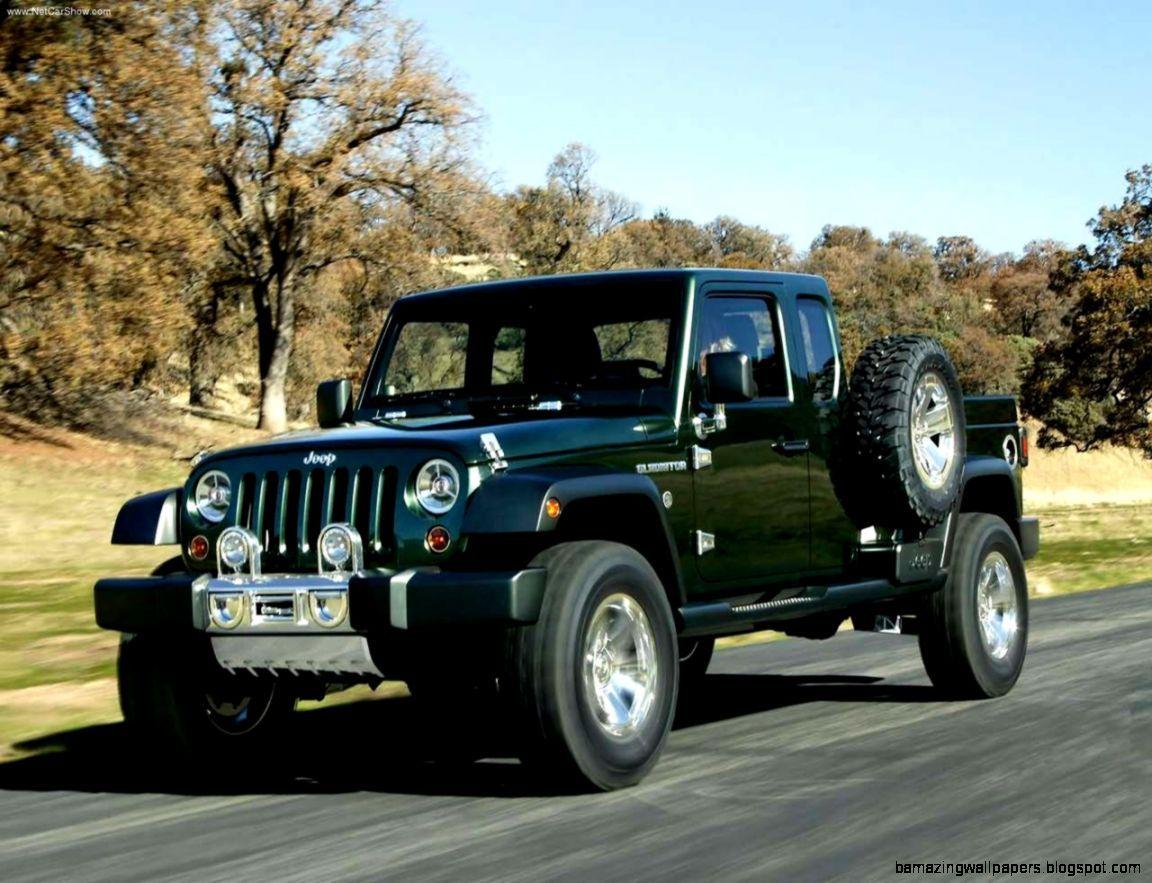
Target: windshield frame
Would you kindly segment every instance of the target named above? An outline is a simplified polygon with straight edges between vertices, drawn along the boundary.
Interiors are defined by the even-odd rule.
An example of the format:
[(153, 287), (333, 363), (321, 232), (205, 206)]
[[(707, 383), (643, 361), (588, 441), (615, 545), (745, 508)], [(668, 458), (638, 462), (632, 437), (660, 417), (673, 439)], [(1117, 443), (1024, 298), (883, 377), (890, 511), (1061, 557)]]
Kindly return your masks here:
[[(392, 306), (376, 344), (357, 399), (357, 417), (376, 420), (408, 410), (414, 404), (442, 401), (467, 404), (470, 398), (487, 399), (505, 394), (511, 399), (546, 401), (557, 398), (582, 407), (629, 404), (634, 407), (665, 398), (660, 410), (674, 411), (682, 364), (692, 277), (683, 273), (631, 271), (511, 280), (439, 290), (403, 297)], [(516, 301), (535, 302), (542, 296), (577, 297), (591, 290), (602, 292), (626, 287), (653, 299), (668, 298), (669, 337), (663, 379), (627, 388), (577, 387), (559, 384), (537, 387), (531, 391), (508, 389), (502, 386), (486, 388), (461, 388), (409, 393), (387, 398), (374, 392), (381, 387), (402, 327), (411, 321), (468, 321), (468, 312), (481, 317), (493, 299), (499, 299), (499, 312), (514, 316)], [(644, 395), (649, 389), (662, 391), (660, 395)], [(467, 304), (453, 314), (453, 305)]]

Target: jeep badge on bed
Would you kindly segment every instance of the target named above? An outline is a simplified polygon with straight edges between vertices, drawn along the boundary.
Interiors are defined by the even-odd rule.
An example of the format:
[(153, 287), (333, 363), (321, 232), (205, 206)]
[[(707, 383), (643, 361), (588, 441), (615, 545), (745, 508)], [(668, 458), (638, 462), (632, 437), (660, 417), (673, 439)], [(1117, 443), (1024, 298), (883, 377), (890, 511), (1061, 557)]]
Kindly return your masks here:
[(406, 296), (391, 310), (357, 397), (347, 379), (322, 383), (316, 396), (320, 431), (299, 432), (209, 455), (197, 462), (184, 486), (137, 497), (122, 506), (112, 542), (180, 546), (181, 553), (146, 578), (104, 578), (95, 585), (96, 622), (120, 633), (119, 686), (124, 717), (160, 749), (240, 755), (273, 739), (297, 700), (355, 684), (404, 679), (417, 699), (447, 709), (463, 695), (492, 704), (513, 727), (523, 759), (566, 781), (607, 790), (635, 784), (655, 765), (669, 732), (679, 694), (701, 689), (716, 637), (766, 628), (813, 639), (831, 638), (847, 618), (858, 628), (916, 634), (929, 679), (944, 695), (979, 699), (1007, 693), (1021, 672), (1029, 632), (1025, 561), (1038, 550), (1038, 522), (1022, 515), (1021, 476), (1028, 444), (1011, 397), (962, 398), (954, 368), (938, 342), (918, 336), (890, 336), (868, 345), (846, 378), (828, 286), (818, 276), (695, 269), (603, 273), (487, 283)]

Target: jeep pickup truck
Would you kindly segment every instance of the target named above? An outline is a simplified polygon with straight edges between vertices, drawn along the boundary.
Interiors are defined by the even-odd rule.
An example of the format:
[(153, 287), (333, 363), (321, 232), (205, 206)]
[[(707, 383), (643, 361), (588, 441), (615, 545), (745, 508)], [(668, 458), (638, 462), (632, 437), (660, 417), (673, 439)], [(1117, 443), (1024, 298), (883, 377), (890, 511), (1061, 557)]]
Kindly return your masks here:
[(184, 486), (147, 494), (123, 504), (112, 542), (180, 547), (151, 577), (101, 579), (94, 588), (98, 625), (123, 633), (118, 668), (122, 713), (157, 748), (195, 754), (236, 753), (278, 742), (296, 699), (395, 678), (450, 718), (465, 691), (515, 723), (516, 751), (527, 763), (581, 786), (609, 789), (635, 784), (654, 766), (668, 735), (679, 695), (701, 690), (716, 638), (759, 629), (824, 640), (850, 619), (855, 628), (916, 634), (928, 677), (943, 696), (974, 698), (1004, 695), (1021, 673), (1029, 630), (1024, 561), (1038, 550), (1038, 522), (1022, 515), (1021, 474), (1028, 442), (1011, 397), (963, 398), (949, 357), (933, 339), (898, 335), (873, 342), (846, 374), (830, 292), (821, 277), (780, 273), (695, 269), (601, 273), (485, 283), (405, 296), (392, 308), (357, 395), (348, 380), (325, 381), (317, 392), (318, 431), (302, 431), (197, 457)]

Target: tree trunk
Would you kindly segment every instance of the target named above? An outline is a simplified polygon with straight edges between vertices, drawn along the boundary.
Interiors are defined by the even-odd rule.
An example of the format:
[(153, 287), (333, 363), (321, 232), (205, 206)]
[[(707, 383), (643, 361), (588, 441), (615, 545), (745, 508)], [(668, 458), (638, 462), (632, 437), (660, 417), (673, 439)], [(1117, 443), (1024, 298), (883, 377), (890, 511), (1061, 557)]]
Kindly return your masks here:
[(260, 413), (258, 427), (274, 433), (280, 433), (287, 430), (285, 380), (284, 376), (274, 376), (270, 375), (262, 379), (261, 386)]
[(190, 336), (189, 349), (189, 404), (193, 406), (207, 407), (212, 405), (218, 372), (217, 355), (218, 342), (216, 328), (219, 305), (219, 292), (214, 290), (202, 303), (196, 313), (196, 324)]
[(286, 384), (294, 338), (294, 292), (289, 281), (279, 282), (274, 313), (267, 292), (255, 292), (261, 391), (258, 427), (274, 433), (284, 432), (287, 428)]

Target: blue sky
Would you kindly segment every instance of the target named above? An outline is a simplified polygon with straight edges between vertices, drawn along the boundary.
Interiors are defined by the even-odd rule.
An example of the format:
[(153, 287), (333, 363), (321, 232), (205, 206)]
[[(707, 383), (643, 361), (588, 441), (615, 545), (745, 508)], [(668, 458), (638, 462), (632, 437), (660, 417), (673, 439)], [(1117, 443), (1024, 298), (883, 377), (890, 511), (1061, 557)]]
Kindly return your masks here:
[(597, 152), (596, 180), (637, 200), (647, 215), (659, 207), (700, 222), (725, 213), (785, 234), (804, 249), (825, 223), (861, 224), (881, 234), (903, 229), (928, 237), (966, 232), (991, 251), (1019, 251), (1029, 239), (1048, 236), (1073, 244), (1090, 238), (1085, 225), (1101, 205), (1122, 198), (1125, 170), (1152, 161), (1152, 2), (939, 4), (882, 2), (701, 2), (396, 0), (396, 11), (423, 23), (425, 39), (444, 57), (485, 115), (480, 158), (504, 187), (541, 181), (551, 157), (570, 141), (585, 142)]

